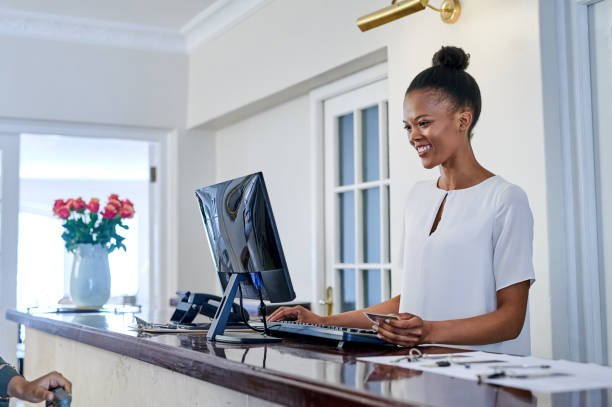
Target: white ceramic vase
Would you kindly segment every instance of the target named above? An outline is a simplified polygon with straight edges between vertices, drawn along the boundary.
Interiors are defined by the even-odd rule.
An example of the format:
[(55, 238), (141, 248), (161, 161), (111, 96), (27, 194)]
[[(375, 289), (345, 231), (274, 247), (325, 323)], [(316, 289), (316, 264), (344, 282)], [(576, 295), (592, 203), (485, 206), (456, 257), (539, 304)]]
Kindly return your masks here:
[(77, 306), (99, 307), (105, 304), (108, 300), (110, 296), (110, 273), (107, 250), (104, 245), (78, 244), (74, 254), (74, 259), (70, 281), (70, 293), (73, 303)]

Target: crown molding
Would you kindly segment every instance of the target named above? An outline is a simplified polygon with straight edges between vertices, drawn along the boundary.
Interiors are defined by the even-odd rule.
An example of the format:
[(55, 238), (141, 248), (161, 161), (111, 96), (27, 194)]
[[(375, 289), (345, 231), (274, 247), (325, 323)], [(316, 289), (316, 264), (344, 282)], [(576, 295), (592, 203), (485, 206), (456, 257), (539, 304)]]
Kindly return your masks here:
[(91, 19), (0, 8), (0, 35), (38, 39), (71, 42), (176, 53), (187, 53), (203, 43), (223, 33), (269, 3), (272, 0), (218, 0), (197, 15), (179, 30), (165, 28), (154, 26), (114, 22), (105, 20)]
[(227, 31), (272, 1), (273, 0), (218, 0), (196, 16), (182, 27), (180, 31), (186, 38), (187, 51), (190, 52), (203, 43), (220, 35)]
[(127, 48), (180, 53), (186, 53), (185, 39), (179, 31), (153, 26), (112, 22), (104, 20), (81, 18), (0, 8), (0, 35), (4, 35), (37, 39), (53, 40)]

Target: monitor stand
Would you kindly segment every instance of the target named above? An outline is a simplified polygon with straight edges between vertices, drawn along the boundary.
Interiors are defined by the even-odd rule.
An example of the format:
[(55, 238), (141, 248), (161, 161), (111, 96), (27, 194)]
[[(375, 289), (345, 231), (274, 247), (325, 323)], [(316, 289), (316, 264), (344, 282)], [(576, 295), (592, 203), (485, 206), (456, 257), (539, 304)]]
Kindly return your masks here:
[(230, 278), (214, 318), (213, 319), (207, 334), (207, 340), (220, 342), (241, 344), (256, 343), (262, 343), (279, 342), (283, 339), (269, 336), (262, 333), (236, 332), (229, 333), (224, 335), (224, 332), (230, 313), (240, 282), (250, 277), (249, 273), (233, 273)]

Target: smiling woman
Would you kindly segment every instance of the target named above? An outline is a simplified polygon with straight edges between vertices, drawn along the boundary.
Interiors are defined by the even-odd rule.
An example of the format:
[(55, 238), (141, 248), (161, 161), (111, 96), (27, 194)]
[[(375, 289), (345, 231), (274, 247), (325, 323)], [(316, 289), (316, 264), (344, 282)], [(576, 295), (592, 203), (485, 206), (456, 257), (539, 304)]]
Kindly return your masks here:
[[(473, 77), (465, 71), (470, 57), (458, 48), (444, 47), (433, 56), (433, 66), (417, 75), (408, 88), (404, 105), (404, 126), (425, 167), (432, 168), (444, 162), (452, 165), (452, 160), (459, 157), (448, 157), (449, 153), (466, 154), (473, 157), (470, 141), (473, 135), (472, 131), (480, 115), (481, 107), (481, 97), (479, 88)], [(453, 129), (454, 123), (458, 124), (457, 129)], [(447, 135), (442, 140), (439, 135)], [(417, 138), (412, 138), (413, 132)]]
[(367, 308), (326, 317), (320, 317), (302, 308), (281, 308), (271, 315), (270, 320), (295, 319), (302, 321), (365, 328), (372, 326), (362, 311), (399, 314), (399, 319), (389, 319), (374, 326), (381, 338), (400, 346), (412, 346), (424, 343), (443, 344), (514, 354), (530, 354), (529, 322), (525, 323), (529, 288), (535, 280), (532, 262), (533, 220), (527, 197), (521, 188), (486, 170), (476, 159), (470, 142), (473, 129), (479, 117), (481, 108), (480, 90), (474, 78), (466, 72), (470, 56), (458, 47), (443, 47), (434, 55), (433, 65), (416, 76), (408, 88), (404, 102), (404, 124), (410, 141), (425, 168), (440, 167), (440, 177), (435, 181), (418, 182), (408, 193), (404, 211), (403, 280), (401, 295)]

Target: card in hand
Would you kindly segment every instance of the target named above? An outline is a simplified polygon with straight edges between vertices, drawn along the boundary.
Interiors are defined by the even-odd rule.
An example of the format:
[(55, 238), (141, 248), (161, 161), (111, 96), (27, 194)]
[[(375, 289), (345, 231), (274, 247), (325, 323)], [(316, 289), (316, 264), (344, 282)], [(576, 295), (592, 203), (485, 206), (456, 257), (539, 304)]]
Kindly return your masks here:
[(385, 321), (387, 319), (393, 319), (400, 320), (399, 316), (392, 314), (380, 314), (367, 312), (363, 312), (366, 317), (374, 323), (378, 324)]

